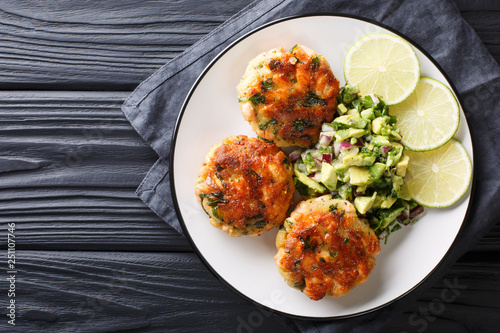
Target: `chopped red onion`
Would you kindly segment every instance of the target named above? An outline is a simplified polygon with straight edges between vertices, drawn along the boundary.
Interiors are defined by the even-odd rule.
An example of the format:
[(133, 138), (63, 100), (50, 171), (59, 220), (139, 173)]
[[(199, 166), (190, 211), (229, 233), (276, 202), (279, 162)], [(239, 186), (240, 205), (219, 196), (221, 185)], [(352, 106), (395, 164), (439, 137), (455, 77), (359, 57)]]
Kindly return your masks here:
[(382, 153), (385, 155), (391, 148), (391, 146), (384, 146), (380, 147), (382, 148)]
[(398, 221), (404, 225), (408, 225), (410, 222), (409, 217), (409, 213), (408, 209), (404, 209), (401, 213), (397, 218)]
[(353, 147), (353, 145), (351, 143), (343, 141), (344, 142), (340, 142), (339, 149), (341, 150), (345, 149), (349, 149)]
[(421, 218), (424, 215), (425, 211), (424, 207), (418, 205), (410, 211), (410, 216), (409, 216), (411, 221), (417, 220)]
[(326, 123), (323, 123), (322, 126), (321, 131), (324, 132), (329, 132), (334, 130), (332, 126)]
[(322, 159), (322, 161), (327, 163), (331, 163), (332, 159), (332, 154), (323, 154)]
[(357, 139), (356, 143), (354, 144), (359, 147), (364, 147), (364, 143), (360, 140), (362, 139)]
[(331, 141), (332, 137), (331, 135), (328, 135), (324, 133), (322, 133), (320, 134), (319, 143), (322, 145), (329, 145)]
[(378, 98), (373, 94), (370, 94), (370, 98), (371, 97), (373, 102), (376, 104), (378, 104), (380, 102)]
[(305, 159), (305, 158), (308, 153), (311, 153), (315, 150), (311, 149), (308, 149), (304, 151), (301, 153), (301, 157), (304, 161)]
[(315, 173), (311, 173), (308, 177), (318, 182), (320, 182), (320, 173), (314, 172)]
[(290, 153), (289, 157), (292, 163), (296, 162), (301, 156), (301, 152), (297, 150), (295, 150)]
[(334, 155), (337, 157), (340, 153), (340, 143), (337, 141), (336, 140), (333, 144)]

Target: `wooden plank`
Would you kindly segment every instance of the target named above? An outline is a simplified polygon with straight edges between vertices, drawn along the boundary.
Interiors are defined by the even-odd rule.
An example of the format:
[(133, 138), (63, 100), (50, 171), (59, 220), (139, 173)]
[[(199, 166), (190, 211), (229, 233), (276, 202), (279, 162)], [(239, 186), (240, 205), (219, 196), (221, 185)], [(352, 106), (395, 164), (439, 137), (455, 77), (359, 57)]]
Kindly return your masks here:
[(124, 0), (119, 2), (101, 1), (64, 1), (54, 0), (37, 1), (0, 2), (0, 89), (58, 89), (71, 90), (75, 89), (94, 90), (98, 89), (130, 90), (164, 64), (204, 36), (247, 4), (248, 0), (219, 1), (215, 6), (213, 2), (188, 0), (170, 1), (148, 1)]
[(488, 50), (500, 65), (500, 1), (494, 1), (497, 5), (495, 10), (488, 10), (476, 11), (478, 10), (463, 11), (462, 15), (467, 22), (476, 32)]
[[(285, 332), (272, 316), (239, 297), (219, 282), (200, 262), (193, 253), (144, 253), (19, 251), (17, 255), (18, 271), (16, 278), (16, 302), (18, 309), (16, 328), (26, 332), (112, 332), (116, 331), (147, 332), (198, 332), (202, 326), (205, 332)], [(500, 264), (496, 261), (460, 262), (435, 286), (426, 292), (387, 327), (383, 332), (414, 332), (426, 325), (425, 332), (441, 332), (445, 331), (464, 332), (476, 331), (493, 332), (497, 328), (500, 308)], [(455, 293), (442, 290), (450, 289), (450, 285), (455, 287)]]
[[(0, 89), (122, 90), (131, 90), (169, 60), (178, 55), (238, 11), (248, 4), (248, 0), (218, 1), (216, 5), (208, 1), (181, 0), (177, 1), (150, 1), (122, 0), (119, 5), (106, 1), (77, 2), (53, 0), (36, 1), (13, 1), (0, 3)], [(500, 33), (498, 1), (472, 1), (455, 0), (463, 11), (464, 17), (478, 32), (480, 36), (486, 38), (486, 46), (500, 63), (499, 37)], [(480, 31), (486, 27), (488, 31)]]
[(453, 0), (461, 12), (462, 11), (496, 11), (500, 10), (500, 2), (496, 0)]
[(458, 262), (442, 281), (427, 291), (415, 302), (384, 329), (384, 332), (440, 332), (497, 332), (499, 325), (498, 314), (500, 310), (500, 263), (496, 260), (485, 262)]
[[(248, 320), (274, 332), (285, 332), (270, 312), (263, 312), (228, 289), (215, 278), (192, 253), (166, 253), (154, 254), (148, 253), (76, 252), (61, 252), (19, 251), (17, 259), (19, 269), (16, 278), (16, 293), (15, 300), (17, 307), (16, 329), (20, 332), (149, 332), (199, 332), (203, 327), (203, 332), (234, 332), (242, 325), (249, 325)], [(2, 320), (0, 327), (6, 327), (6, 322)]]
[(184, 251), (191, 249), (186, 240), (153, 213), (135, 194), (135, 190), (158, 157), (137, 134), (120, 110), (121, 105), (128, 94), (123, 92), (0, 92), (0, 223), (16, 223), (20, 249), (100, 249), (161, 251), (159, 250)]

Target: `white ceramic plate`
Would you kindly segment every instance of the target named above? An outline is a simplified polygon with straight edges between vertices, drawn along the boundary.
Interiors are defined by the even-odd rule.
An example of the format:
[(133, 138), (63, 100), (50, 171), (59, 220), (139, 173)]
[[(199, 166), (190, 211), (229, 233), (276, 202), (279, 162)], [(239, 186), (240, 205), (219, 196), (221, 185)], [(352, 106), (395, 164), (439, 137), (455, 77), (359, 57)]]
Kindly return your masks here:
[[(426, 216), (414, 225), (401, 230), (390, 236), (388, 243), (382, 246), (381, 252), (376, 258), (376, 266), (366, 283), (353, 289), (348, 295), (337, 299), (327, 297), (319, 301), (312, 301), (300, 292), (288, 286), (278, 272), (274, 264), (276, 228), (259, 237), (246, 237), (232, 238), (220, 230), (212, 227), (194, 194), (195, 181), (202, 163), (211, 145), (220, 142), (227, 136), (241, 134), (256, 136), (241, 115), (237, 101), (236, 87), (243, 74), (248, 62), (259, 53), (281, 46), (288, 49), (297, 44), (306, 45), (325, 57), (329, 62), (336, 76), (344, 86), (343, 69), (344, 56), (351, 45), (364, 35), (377, 32), (393, 32), (375, 24), (350, 17), (328, 15), (290, 18), (269, 24), (248, 34), (234, 43), (214, 59), (197, 81), (187, 98), (177, 124), (171, 158), (171, 177), (174, 200), (179, 218), (189, 239), (205, 263), (219, 278), (251, 301), (287, 315), (311, 318), (335, 318), (358, 315), (380, 308), (405, 295), (427, 278), (445, 256), (459, 232), (467, 210), (470, 196), (470, 189), (460, 201), (450, 208), (442, 209), (428, 209)], [(451, 86), (436, 64), (412, 42), (421, 64), (421, 75), (436, 79)], [(472, 142), (465, 118), (461, 109), (461, 125), (455, 137), (462, 142), (472, 160)]]

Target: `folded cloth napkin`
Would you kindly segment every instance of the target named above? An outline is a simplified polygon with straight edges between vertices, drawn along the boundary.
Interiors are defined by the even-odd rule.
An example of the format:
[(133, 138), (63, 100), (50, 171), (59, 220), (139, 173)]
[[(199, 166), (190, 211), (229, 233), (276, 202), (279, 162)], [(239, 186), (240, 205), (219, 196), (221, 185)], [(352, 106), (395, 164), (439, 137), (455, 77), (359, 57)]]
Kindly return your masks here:
[(453, 247), (441, 264), (425, 282), (405, 297), (382, 309), (360, 316), (341, 320), (325, 321), (296, 320), (283, 316), (277, 316), (291, 331), (314, 332), (329, 332), (338, 331), (363, 332), (379, 330), (410, 302), (414, 300), (426, 289), (438, 282), (459, 257), (497, 222), (500, 209), (500, 169), (496, 166), (500, 156), (500, 138), (498, 134), (500, 126), (500, 68), (484, 47), (475, 33), (462, 18), (454, 3), (449, 0), (289, 0), (265, 0), (252, 3), (177, 57), (169, 62), (136, 88), (121, 108), (135, 129), (158, 154), (159, 158), (136, 191), (138, 195), (157, 215), (182, 234), (173, 206), (169, 181), (169, 155), (173, 131), (178, 114), (192, 85), (210, 61), (221, 51), (240, 36), (263, 24), (284, 17), (308, 14), (348, 14), (379, 22), (404, 34), (421, 46), (439, 63), (453, 83), (461, 99), (473, 140), (475, 170), (472, 202), (462, 229)]

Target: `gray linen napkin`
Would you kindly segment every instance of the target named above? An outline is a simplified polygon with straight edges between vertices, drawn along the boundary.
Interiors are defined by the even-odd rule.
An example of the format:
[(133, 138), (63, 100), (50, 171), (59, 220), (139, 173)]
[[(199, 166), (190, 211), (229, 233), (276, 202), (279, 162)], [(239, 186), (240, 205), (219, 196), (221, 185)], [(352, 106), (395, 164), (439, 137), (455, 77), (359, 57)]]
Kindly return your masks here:
[(169, 180), (169, 157), (173, 131), (178, 114), (191, 87), (204, 68), (219, 52), (242, 35), (263, 24), (283, 17), (307, 14), (343, 14), (354, 15), (378, 22), (398, 31), (417, 43), (434, 58), (446, 73), (459, 94), (472, 135), (475, 171), (472, 202), (463, 227), (452, 248), (443, 261), (428, 279), (408, 295), (384, 308), (358, 317), (329, 321), (316, 321), (298, 320), (279, 315), (279, 319), (292, 331), (313, 332), (363, 332), (379, 330), (404, 309), (404, 305), (414, 300), (425, 290), (440, 280), (446, 272), (463, 253), (498, 221), (497, 213), (500, 209), (500, 169), (496, 167), (500, 154), (500, 138), (498, 134), (500, 126), (500, 68), (484, 47), (475, 33), (462, 18), (454, 4), (448, 0), (330, 0), (266, 0), (255, 1), (163, 67), (137, 87), (121, 108), (135, 129), (158, 154), (159, 158), (137, 190), (137, 194), (151, 209), (176, 230), (183, 233), (174, 209)]

